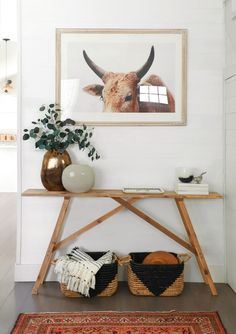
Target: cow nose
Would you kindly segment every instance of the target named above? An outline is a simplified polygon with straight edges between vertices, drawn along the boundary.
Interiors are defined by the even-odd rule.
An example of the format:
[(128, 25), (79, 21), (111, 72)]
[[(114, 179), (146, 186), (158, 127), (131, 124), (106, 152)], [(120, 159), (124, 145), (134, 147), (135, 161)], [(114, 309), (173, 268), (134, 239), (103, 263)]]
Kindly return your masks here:
[(109, 113), (113, 112), (111, 108), (112, 107), (106, 106), (104, 106), (104, 110), (102, 111)]
[(107, 103), (107, 104), (104, 105), (104, 112), (108, 112), (109, 113), (114, 112), (113, 107), (112, 109), (112, 105)]

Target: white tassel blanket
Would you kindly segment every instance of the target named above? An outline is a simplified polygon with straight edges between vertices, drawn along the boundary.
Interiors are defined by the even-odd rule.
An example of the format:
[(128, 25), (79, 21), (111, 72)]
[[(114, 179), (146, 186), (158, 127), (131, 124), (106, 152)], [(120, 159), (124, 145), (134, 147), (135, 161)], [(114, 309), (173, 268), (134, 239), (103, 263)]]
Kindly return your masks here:
[(73, 291), (78, 292), (83, 295), (89, 297), (89, 288), (95, 289), (96, 280), (95, 276), (103, 264), (108, 264), (112, 263), (112, 258), (113, 254), (110, 250), (97, 260), (96, 261), (90, 256), (86, 253), (77, 247), (75, 247), (70, 254), (60, 257), (56, 262), (55, 268), (54, 270), (57, 275), (58, 273), (58, 280), (59, 282), (67, 285), (67, 289)]

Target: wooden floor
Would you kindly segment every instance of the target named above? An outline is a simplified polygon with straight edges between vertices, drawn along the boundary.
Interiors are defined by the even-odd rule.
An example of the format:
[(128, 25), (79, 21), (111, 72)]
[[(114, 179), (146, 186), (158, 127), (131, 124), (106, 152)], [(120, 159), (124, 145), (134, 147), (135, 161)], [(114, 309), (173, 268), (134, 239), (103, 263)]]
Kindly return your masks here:
[(39, 295), (33, 296), (31, 294), (33, 283), (14, 283), (13, 274), (15, 258), (16, 194), (0, 194), (0, 207), (1, 213), (0, 236), (0, 334), (10, 334), (12, 328), (19, 313), (26, 312), (46, 312), (69, 311), (67, 312), (112, 310), (125, 311), (164, 311), (173, 310), (196, 311), (218, 311), (228, 334), (236, 334), (236, 295), (227, 284), (217, 284), (218, 296), (214, 297), (210, 294), (207, 285), (200, 283), (185, 283), (185, 288), (183, 294), (177, 297), (138, 297), (131, 295), (125, 282), (120, 283), (119, 289), (115, 295), (110, 297), (99, 297), (91, 299), (84, 298), (74, 299), (64, 297), (60, 292), (58, 283), (47, 282), (40, 288)]
[(4, 301), (14, 286), (14, 269), (16, 249), (16, 219), (17, 215), (16, 210), (16, 193), (0, 193), (0, 305), (2, 305)]
[(225, 284), (217, 284), (219, 295), (216, 297), (211, 296), (208, 289), (204, 284), (198, 283), (186, 283), (183, 294), (177, 297), (139, 297), (131, 295), (124, 281), (122, 282), (116, 294), (110, 297), (80, 298), (68, 298), (63, 296), (60, 291), (58, 283), (47, 282), (41, 287), (39, 295), (31, 296), (31, 290), (33, 283), (16, 283), (14, 288), (5, 301), (0, 309), (0, 334), (9, 334), (19, 313), (24, 312), (53, 312), (66, 311), (70, 312), (87, 311), (100, 311), (104, 310), (113, 311), (162, 311), (173, 310), (196, 311), (218, 311), (228, 334), (236, 334), (236, 297), (232, 290)]

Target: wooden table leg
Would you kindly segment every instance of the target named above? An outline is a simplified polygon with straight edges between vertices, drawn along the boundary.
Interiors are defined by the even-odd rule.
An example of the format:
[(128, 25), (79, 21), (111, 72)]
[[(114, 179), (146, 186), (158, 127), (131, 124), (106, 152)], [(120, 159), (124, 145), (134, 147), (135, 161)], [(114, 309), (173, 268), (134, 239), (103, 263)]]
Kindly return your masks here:
[(68, 197), (64, 197), (64, 200), (58, 217), (57, 222), (55, 227), (47, 250), (39, 273), (34, 285), (32, 289), (32, 294), (34, 295), (38, 293), (38, 290), (40, 286), (44, 281), (46, 275), (50, 265), (53, 254), (54, 250), (55, 251), (54, 247), (56, 244), (58, 240), (65, 220), (65, 216), (70, 202), (70, 198)]
[(212, 295), (217, 295), (217, 291), (209, 270), (204, 256), (198, 240), (186, 207), (183, 199), (175, 199), (178, 209), (184, 225), (190, 241), (196, 252), (196, 258), (198, 262), (199, 267), (203, 277), (204, 281), (208, 284), (211, 291)]
[[(126, 208), (122, 205), (119, 205), (119, 206), (113, 209), (96, 219), (90, 223), (81, 228), (80, 229), (64, 239), (59, 241), (56, 245), (55, 244), (54, 250), (56, 250), (64, 246), (82, 234), (93, 228), (119, 212), (125, 209)], [(132, 204), (139, 200), (140, 199), (134, 198), (132, 198), (126, 201)]]
[[(192, 244), (195, 250), (195, 246), (193, 240), (191, 231), (189, 230), (189, 226), (188, 222), (186, 225), (184, 218), (183, 210), (181, 205), (182, 201), (181, 203), (182, 200), (175, 200), (176, 204), (180, 214), (185, 227), (185, 229), (189, 238), (191, 244)], [(199, 257), (197, 251), (195, 254), (198, 265), (202, 275), (203, 279), (206, 284), (208, 284), (208, 281), (206, 276), (202, 265), (201, 260)], [(187, 210), (186, 208), (185, 206), (185, 210)]]

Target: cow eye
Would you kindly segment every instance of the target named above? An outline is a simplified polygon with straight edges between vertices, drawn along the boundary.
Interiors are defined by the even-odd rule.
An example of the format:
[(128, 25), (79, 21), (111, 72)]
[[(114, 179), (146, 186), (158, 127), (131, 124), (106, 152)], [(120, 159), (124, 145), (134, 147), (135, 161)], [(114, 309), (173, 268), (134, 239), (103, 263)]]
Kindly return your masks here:
[(132, 95), (127, 95), (125, 98), (125, 102), (131, 101), (132, 99)]

